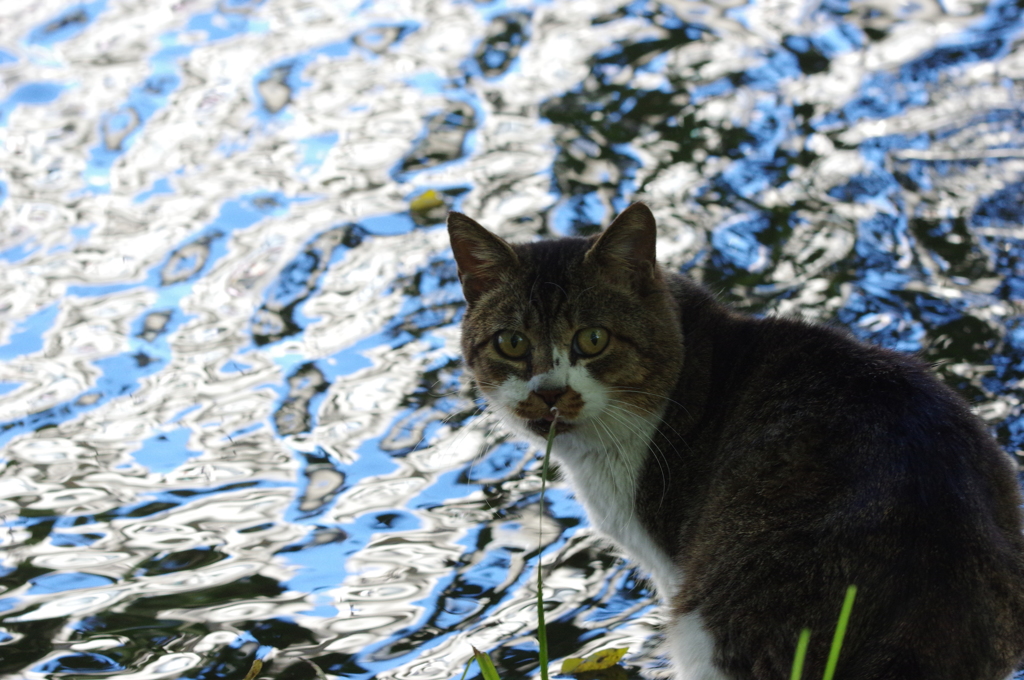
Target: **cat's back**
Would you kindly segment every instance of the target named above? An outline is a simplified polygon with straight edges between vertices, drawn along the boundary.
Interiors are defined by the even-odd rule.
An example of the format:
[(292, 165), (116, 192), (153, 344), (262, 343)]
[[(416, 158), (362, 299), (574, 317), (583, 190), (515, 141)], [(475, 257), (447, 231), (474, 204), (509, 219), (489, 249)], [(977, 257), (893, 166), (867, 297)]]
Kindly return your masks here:
[[(808, 323), (797, 319), (773, 317), (761, 319), (731, 319), (736, 337), (744, 338), (745, 347), (728, 350), (736, 364), (730, 369), (732, 417), (745, 419), (752, 427), (731, 431), (750, 445), (760, 441), (772, 446), (805, 443), (807, 452), (827, 464), (851, 486), (901, 482), (916, 487), (923, 502), (928, 500), (930, 491), (945, 490), (964, 500), (1010, 501), (1014, 507), (1011, 526), (1020, 529), (1019, 492), (1011, 461), (966, 402), (933, 374), (929, 367), (915, 356), (864, 343), (844, 329)], [(983, 478), (1000, 488), (979, 489), (970, 485)]]
[[(747, 442), (793, 438), (820, 442), (822, 455), (834, 450), (845, 452), (835, 462), (847, 461), (860, 474), (866, 466), (919, 458), (925, 469), (944, 471), (950, 466), (966, 474), (991, 466), (1001, 478), (1011, 480), (1012, 499), (1019, 499), (1010, 458), (1002, 451), (966, 402), (932, 373), (929, 366), (914, 356), (862, 342), (845, 329), (777, 316), (757, 318), (728, 311), (690, 281), (678, 293), (688, 361), (674, 396), (698, 403), (697, 431)], [(748, 427), (736, 427), (736, 419), (746, 422)]]
[[(718, 462), (720, 480), (736, 477), (736, 493), (753, 493), (777, 508), (804, 497), (852, 505), (857, 515), (891, 522), (899, 515), (925, 514), (945, 532), (953, 525), (970, 526), (973, 531), (998, 530), (1012, 543), (1012, 554), (1024, 561), (1020, 492), (1013, 464), (966, 402), (940, 380), (917, 357), (861, 342), (846, 330), (782, 317), (754, 318), (724, 312), (707, 331), (712, 337), (706, 395), (701, 418), (692, 431)], [(685, 375), (677, 389), (680, 399), (688, 389)], [(760, 478), (755, 486), (748, 485), (753, 474)], [(792, 488), (798, 481), (806, 486), (803, 491)], [(780, 485), (773, 495), (772, 483)]]
[[(721, 648), (724, 665), (740, 677), (771, 677), (782, 672), (793, 645), (787, 636), (805, 626), (823, 632), (833, 628), (841, 594), (850, 583), (860, 589), (846, 649), (848, 678), (989, 678), (1017, 662), (1024, 647), (1024, 540), (1021, 535), (1020, 496), (1012, 464), (965, 402), (913, 357), (862, 343), (843, 330), (782, 318), (754, 319), (727, 311), (690, 281), (672, 282), (680, 307), (687, 359), (655, 446), (672, 460), (675, 514), (654, 510), (666, 505), (648, 492), (641, 505), (667, 550), (678, 553), (686, 583), (675, 602), (679, 613), (699, 611), (710, 632), (729, 642)], [(813, 644), (810, 658), (823, 662), (826, 635)], [(779, 649), (755, 645), (765, 637), (781, 641)], [(648, 483), (658, 475), (650, 465)]]

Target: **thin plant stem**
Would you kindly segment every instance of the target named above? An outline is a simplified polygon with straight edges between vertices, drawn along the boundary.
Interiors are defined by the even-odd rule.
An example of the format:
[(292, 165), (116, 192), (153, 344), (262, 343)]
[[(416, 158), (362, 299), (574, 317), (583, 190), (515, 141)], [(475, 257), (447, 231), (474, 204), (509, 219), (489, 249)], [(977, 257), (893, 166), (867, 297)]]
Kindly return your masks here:
[[(542, 680), (549, 680), (548, 667), (548, 651), (543, 594), (542, 563), (543, 549), (542, 540), (538, 555), (537, 574), (538, 635), (540, 672)], [(551, 422), (547, 439), (546, 450), (542, 461), (539, 524), (539, 538), (543, 531), (544, 500), (550, 455), (556, 432), (556, 427), (558, 419), (558, 411), (557, 407), (552, 407), (551, 412), (554, 416)]]
[(850, 585), (847, 589), (826, 665), (823, 680), (832, 680), (834, 675), (839, 656), (853, 604), (856, 595), (857, 589), (855, 585)]
[(811, 632), (809, 628), (805, 628), (801, 630), (790, 676), (790, 680), (801, 680), (805, 660)]

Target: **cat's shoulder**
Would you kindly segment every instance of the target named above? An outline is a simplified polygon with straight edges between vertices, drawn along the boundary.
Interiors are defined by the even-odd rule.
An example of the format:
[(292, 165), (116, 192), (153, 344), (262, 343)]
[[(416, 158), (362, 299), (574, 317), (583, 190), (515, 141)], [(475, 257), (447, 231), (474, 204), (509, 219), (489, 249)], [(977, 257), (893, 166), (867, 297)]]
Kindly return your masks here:
[(844, 326), (779, 315), (754, 316), (731, 310), (702, 285), (685, 276), (674, 275), (669, 278), (669, 286), (680, 307), (681, 324), (689, 345), (698, 352), (703, 342), (720, 369), (721, 378), (728, 373), (739, 379), (764, 402), (793, 399), (805, 404), (826, 402), (834, 409), (867, 408), (871, 410), (913, 412), (966, 416), (970, 407), (937, 377), (931, 366), (918, 355), (886, 348), (861, 339)]
[(826, 378), (848, 389), (858, 389), (901, 395), (915, 394), (921, 391), (953, 397), (953, 392), (938, 379), (929, 363), (918, 353), (905, 352), (878, 345), (858, 337), (849, 329), (836, 323), (813, 322), (798, 317), (772, 316), (751, 320), (758, 330), (766, 358), (776, 358), (776, 371), (792, 371)]

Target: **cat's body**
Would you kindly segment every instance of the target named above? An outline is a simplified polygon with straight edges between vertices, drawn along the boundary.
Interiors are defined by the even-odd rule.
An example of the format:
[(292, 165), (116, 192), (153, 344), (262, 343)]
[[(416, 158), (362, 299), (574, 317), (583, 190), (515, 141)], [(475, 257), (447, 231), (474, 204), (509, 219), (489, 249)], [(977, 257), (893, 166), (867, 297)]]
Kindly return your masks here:
[(466, 365), (491, 404), (515, 429), (539, 442), (549, 426), (551, 405), (558, 407), (560, 427), (553, 451), (594, 524), (648, 571), (671, 613), (666, 635), (679, 680), (769, 680), (788, 678), (800, 628), (813, 629), (805, 678), (820, 677), (846, 585), (857, 584), (858, 594), (836, 675), (837, 680), (1001, 680), (1014, 670), (1024, 654), (1024, 556), (1019, 493), (1011, 464), (964, 402), (912, 358), (861, 343), (844, 332), (780, 318), (755, 319), (730, 312), (693, 281), (661, 271), (654, 260), (654, 221), (646, 207), (638, 204), (623, 213), (599, 239), (568, 239), (510, 246), (461, 214), (451, 214), (448, 227), (469, 306), (462, 330)]

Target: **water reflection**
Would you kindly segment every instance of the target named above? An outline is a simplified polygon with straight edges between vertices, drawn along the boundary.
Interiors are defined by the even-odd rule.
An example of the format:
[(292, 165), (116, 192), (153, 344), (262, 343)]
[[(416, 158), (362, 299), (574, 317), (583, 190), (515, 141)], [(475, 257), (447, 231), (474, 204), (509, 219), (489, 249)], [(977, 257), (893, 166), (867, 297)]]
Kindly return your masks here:
[(242, 678), (259, 658), (263, 677), (452, 678), (478, 646), (510, 677), (536, 671), (534, 570), (543, 563), (553, 657), (625, 645), (627, 675), (666, 676), (655, 633), (662, 618), (640, 576), (596, 539), (571, 496), (556, 486), (540, 509), (536, 453), (511, 440), (461, 380), (457, 333), (463, 301), (441, 223), (448, 208), (465, 210), (510, 239), (592, 233), (636, 196), (648, 201), (661, 223), (661, 259), (707, 283), (738, 308), (842, 323), (866, 339), (923, 355), (976, 407), (1011, 453), (1024, 448), (1019, 387), (1024, 376), (1024, 327), (1021, 323), (1024, 169), (1022, 10), (1015, 2), (867, 5), (851, 3), (443, 2), (408, 11), (377, 3), (322, 4), (287, 0), (119, 4), (97, 2), (0, 6), (0, 511), (0, 673), (25, 679), (90, 674), (122, 678)]

